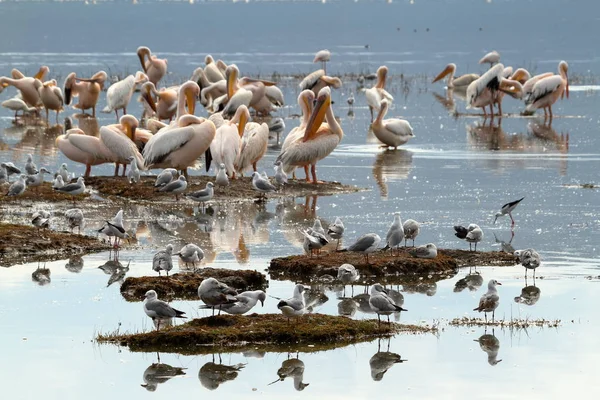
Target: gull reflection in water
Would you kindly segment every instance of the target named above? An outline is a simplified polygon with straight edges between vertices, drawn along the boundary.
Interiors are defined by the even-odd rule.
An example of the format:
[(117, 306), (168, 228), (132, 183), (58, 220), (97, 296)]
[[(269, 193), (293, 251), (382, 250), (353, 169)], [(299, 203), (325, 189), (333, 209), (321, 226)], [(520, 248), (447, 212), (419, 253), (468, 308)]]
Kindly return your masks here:
[(224, 383), (236, 379), (240, 370), (244, 368), (246, 364), (242, 363), (231, 365), (226, 365), (222, 364), (221, 357), (219, 353), (219, 362), (218, 364), (214, 362), (214, 353), (213, 356), (213, 360), (203, 365), (199, 371), (198, 378), (204, 387), (210, 390), (214, 390)]
[(283, 361), (281, 367), (278, 369), (277, 374), (279, 378), (275, 381), (268, 384), (271, 385), (278, 382), (283, 381), (287, 378), (291, 377), (293, 381), (294, 388), (298, 391), (304, 390), (310, 383), (303, 383), (303, 375), (305, 368), (305, 364), (298, 358), (290, 358), (288, 353), (288, 359)]
[(388, 182), (393, 181), (407, 179), (413, 167), (412, 152), (401, 149), (395, 150), (386, 150), (377, 154), (373, 166), (373, 176), (380, 190), (381, 197), (386, 200), (389, 192), (388, 187)]
[(500, 344), (499, 340), (495, 336), (493, 329), (492, 331), (492, 335), (484, 333), (479, 339), (473, 340), (479, 343), (481, 350), (487, 354), (488, 358), (488, 363), (492, 366), (494, 366), (503, 360), (497, 360)]
[(371, 376), (374, 381), (381, 381), (388, 370), (396, 364), (402, 363), (408, 360), (402, 360), (400, 355), (389, 351), (390, 343), (391, 340), (388, 338), (388, 343), (386, 351), (382, 352), (380, 348), (382, 338), (378, 340), (378, 351), (373, 355), (369, 361), (369, 364), (371, 372)]
[(526, 277), (525, 280), (525, 286), (521, 290), (520, 296), (515, 297), (514, 300), (517, 304), (518, 303), (526, 305), (531, 306), (537, 303), (541, 296), (541, 290), (536, 286), (535, 281), (535, 276), (533, 280), (533, 285), (528, 285)]
[(466, 287), (471, 292), (475, 292), (482, 286), (483, 282), (483, 276), (477, 271), (473, 273), (469, 272), (466, 276), (460, 279), (455, 283), (454, 292), (458, 293), (462, 292)]
[(97, 267), (102, 270), (105, 274), (110, 275), (107, 285), (108, 288), (111, 285), (116, 282), (122, 283), (128, 271), (129, 271), (130, 261), (128, 263), (125, 267), (118, 259), (115, 252), (115, 258), (110, 259), (103, 264)]
[(501, 251), (506, 253), (513, 254), (514, 254), (515, 250), (515, 249), (512, 245), (512, 241), (514, 240), (515, 232), (514, 230), (511, 230), (511, 237), (509, 241), (507, 242), (501, 239), (499, 239), (495, 232), (493, 233), (496, 244), (499, 244), (500, 246)]
[(46, 268), (46, 263), (44, 262), (43, 266), (40, 266), (40, 264), (38, 261), (38, 265), (36, 271), (35, 269), (31, 276), (32, 277), (32, 281), (36, 283), (40, 286), (44, 286), (49, 284), (50, 282), (51, 284), (51, 276), (50, 278), (51, 273), (50, 269)]
[(65, 269), (70, 272), (75, 273), (80, 273), (82, 270), (84, 265), (84, 261), (82, 257), (78, 255), (75, 255), (70, 257), (68, 261), (65, 265)]
[(143, 379), (144, 383), (140, 385), (148, 391), (152, 392), (156, 391), (158, 385), (166, 382), (176, 376), (185, 375), (185, 368), (175, 367), (160, 362), (160, 356), (157, 352), (158, 358), (158, 363), (153, 363), (147, 367), (143, 374)]

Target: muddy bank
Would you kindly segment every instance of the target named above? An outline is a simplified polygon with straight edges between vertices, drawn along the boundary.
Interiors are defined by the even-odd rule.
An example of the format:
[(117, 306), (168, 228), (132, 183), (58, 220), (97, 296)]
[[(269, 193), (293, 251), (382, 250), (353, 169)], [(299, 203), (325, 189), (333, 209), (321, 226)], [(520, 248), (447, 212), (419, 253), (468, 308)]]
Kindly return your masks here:
[(0, 266), (10, 266), (16, 264), (37, 261), (49, 261), (68, 258), (74, 255), (110, 250), (110, 246), (93, 237), (49, 230), (39, 230), (35, 227), (12, 224), (0, 223)]
[[(35, 201), (58, 202), (65, 201), (70, 202), (74, 201), (72, 196), (58, 192), (52, 189), (52, 182), (44, 182), (43, 184), (37, 187), (26, 189), (22, 195), (14, 197), (4, 196), (8, 190), (8, 184), (3, 188), (1, 200), (8, 203), (18, 203), (24, 201)], [(87, 192), (74, 197), (77, 202), (90, 198), (90, 194)]]
[(424, 333), (431, 332), (435, 329), (427, 326), (405, 325), (384, 322), (379, 326), (377, 320), (355, 320), (345, 317), (320, 314), (309, 314), (290, 320), (279, 314), (254, 314), (246, 316), (225, 315), (195, 319), (187, 323), (157, 331), (133, 334), (98, 334), (97, 341), (101, 343), (114, 343), (128, 347), (133, 351), (149, 351), (172, 352), (184, 354), (197, 354), (227, 351), (239, 351), (244, 347), (269, 346), (282, 350), (281, 346), (293, 347), (294, 352), (302, 348), (316, 350), (329, 345), (335, 347), (366, 341), (379, 337), (386, 337), (400, 332), (413, 333)]
[(159, 298), (166, 301), (170, 301), (175, 299), (198, 300), (198, 287), (203, 280), (207, 278), (212, 277), (239, 291), (256, 290), (265, 290), (268, 286), (268, 282), (266, 276), (256, 271), (248, 270), (239, 270), (208, 268), (202, 268), (195, 273), (178, 273), (168, 276), (158, 276), (128, 277), (121, 286), (121, 294), (126, 300), (131, 302), (142, 301), (145, 294), (148, 290), (155, 290)]
[(323, 253), (318, 257), (314, 256), (298, 255), (272, 259), (268, 271), (272, 278), (278, 280), (314, 281), (319, 278), (326, 279), (330, 276), (336, 278), (338, 266), (347, 263), (354, 265), (361, 275), (361, 279), (356, 284), (370, 284), (377, 280), (382, 283), (399, 284), (414, 282), (421, 280), (425, 277), (434, 282), (438, 280), (445, 279), (455, 275), (459, 267), (470, 266), (507, 266), (515, 264), (515, 258), (510, 254), (499, 252), (473, 252), (461, 250), (438, 250), (438, 256), (434, 259), (427, 259), (415, 258), (409, 254), (410, 249), (400, 249), (399, 255), (391, 256), (389, 251), (379, 251), (369, 255), (369, 265), (365, 261), (361, 254), (344, 251), (327, 253)]

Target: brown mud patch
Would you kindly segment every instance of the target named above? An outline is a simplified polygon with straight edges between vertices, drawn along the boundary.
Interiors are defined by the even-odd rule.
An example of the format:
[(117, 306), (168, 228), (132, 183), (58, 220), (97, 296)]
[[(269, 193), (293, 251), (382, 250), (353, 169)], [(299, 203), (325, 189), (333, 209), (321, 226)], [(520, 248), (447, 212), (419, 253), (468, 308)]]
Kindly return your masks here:
[(110, 246), (101, 242), (97, 238), (63, 232), (58, 232), (50, 230), (39, 230), (35, 227), (23, 225), (0, 223), (0, 266), (10, 266), (15, 264), (39, 261), (49, 261), (68, 258), (73, 255), (110, 250)]
[(379, 251), (369, 255), (369, 265), (365, 262), (362, 254), (344, 251), (322, 254), (318, 257), (311, 257), (304, 255), (297, 255), (272, 259), (268, 270), (270, 277), (276, 280), (313, 281), (317, 278), (327, 275), (337, 278), (337, 270), (340, 265), (347, 263), (354, 265), (362, 276), (356, 284), (371, 284), (376, 280), (389, 284), (401, 284), (421, 281), (425, 278), (434, 282), (438, 280), (445, 279), (455, 275), (459, 267), (468, 266), (507, 266), (515, 264), (515, 257), (509, 254), (500, 252), (473, 252), (461, 250), (438, 250), (438, 256), (434, 259), (427, 259), (415, 258), (409, 254), (409, 249), (401, 249), (399, 255), (391, 256), (389, 251)]
[(389, 323), (378, 324), (377, 320), (356, 320), (345, 317), (320, 314), (309, 314), (289, 320), (281, 314), (252, 314), (247, 316), (231, 315), (224, 315), (195, 319), (184, 324), (146, 333), (126, 334), (98, 334), (97, 341), (101, 343), (113, 343), (123, 346), (128, 346), (131, 351), (155, 351), (185, 354), (202, 354), (218, 352), (239, 351), (244, 348), (254, 348), (258, 346), (261, 350), (272, 351), (294, 351), (318, 351), (371, 340), (380, 337), (387, 337), (403, 332), (412, 334), (435, 332), (435, 327)]
[[(73, 196), (61, 193), (54, 190), (51, 182), (45, 182), (41, 185), (33, 188), (27, 188), (23, 194), (19, 196), (13, 196), (9, 197), (5, 195), (8, 190), (8, 186), (2, 189), (2, 197), (0, 197), (2, 202), (15, 203), (23, 201), (36, 201), (59, 202), (63, 201), (72, 202), (73, 200)], [(77, 202), (86, 199), (90, 197), (90, 194), (86, 192), (80, 195), (74, 197)], [(87, 177), (86, 179), (86, 187), (87, 185)]]
[(198, 300), (198, 287), (203, 280), (211, 277), (216, 279), (239, 291), (258, 290), (265, 290), (268, 286), (268, 282), (265, 275), (256, 271), (248, 270), (239, 270), (208, 268), (203, 268), (194, 273), (178, 273), (168, 276), (158, 276), (128, 277), (121, 286), (121, 294), (129, 302), (142, 301), (147, 290), (155, 290), (159, 298), (166, 301), (170, 301), (174, 299)]

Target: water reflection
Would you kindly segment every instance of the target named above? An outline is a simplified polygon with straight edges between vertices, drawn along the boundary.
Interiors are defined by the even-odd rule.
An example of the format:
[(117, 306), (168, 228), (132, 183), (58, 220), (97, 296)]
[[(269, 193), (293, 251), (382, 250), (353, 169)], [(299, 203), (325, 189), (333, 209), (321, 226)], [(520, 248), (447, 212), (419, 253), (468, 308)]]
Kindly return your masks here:
[(458, 116), (459, 114), (456, 103), (456, 98), (462, 102), (466, 102), (466, 87), (460, 87), (456, 88), (447, 88), (445, 92), (445, 97), (435, 92), (432, 93), (435, 99), (447, 110), (449, 115)]
[(51, 273), (50, 269), (46, 268), (45, 262), (43, 266), (40, 266), (39, 262), (38, 265), (37, 269), (31, 274), (31, 280), (41, 286), (45, 286), (51, 282), (51, 276), (50, 278)]
[(499, 244), (502, 252), (505, 252), (511, 254), (515, 253), (515, 249), (512, 245), (512, 241), (514, 240), (515, 232), (514, 230), (511, 230), (511, 236), (508, 242), (505, 241), (501, 239), (500, 240), (494, 231), (493, 233), (496, 244)]
[(437, 282), (418, 282), (416, 283), (409, 283), (403, 285), (403, 291), (410, 294), (417, 293), (424, 294), (430, 297), (435, 295), (437, 291)]
[(224, 383), (236, 379), (240, 370), (244, 368), (246, 364), (241, 363), (234, 365), (226, 365), (222, 364), (221, 357), (219, 353), (219, 364), (215, 363), (214, 356), (212, 361), (205, 364), (199, 369), (198, 378), (203, 386), (210, 390), (214, 390)]
[(68, 261), (65, 265), (65, 269), (70, 272), (75, 273), (80, 273), (82, 270), (84, 265), (84, 261), (82, 257), (78, 255), (77, 255), (70, 257)]
[(329, 299), (324, 292), (324, 288), (320, 285), (313, 285), (304, 291), (303, 294), (305, 301), (305, 307), (309, 312), (313, 312), (315, 308), (316, 308), (326, 303)]
[(463, 291), (466, 287), (471, 292), (475, 292), (481, 287), (483, 283), (483, 279), (482, 275), (478, 272), (473, 273), (469, 272), (466, 276), (460, 279), (455, 283), (454, 292), (459, 293)]
[(495, 336), (494, 331), (492, 331), (492, 335), (484, 333), (480, 338), (474, 341), (479, 343), (481, 350), (486, 353), (488, 358), (488, 363), (492, 366), (494, 366), (503, 360), (497, 360), (500, 344), (499, 340)]
[(388, 370), (396, 364), (402, 363), (408, 360), (402, 360), (400, 355), (389, 351), (391, 339), (388, 340), (387, 350), (383, 352), (380, 350), (381, 340), (379, 338), (378, 345), (378, 351), (373, 355), (369, 361), (369, 365), (371, 370), (371, 376), (374, 381), (381, 381)]
[(527, 285), (527, 279), (525, 279), (525, 286), (521, 290), (521, 294), (514, 298), (514, 302), (526, 305), (531, 306), (537, 303), (541, 296), (541, 291), (535, 284), (535, 277), (532, 285)]
[(301, 391), (305, 389), (310, 383), (303, 383), (303, 376), (305, 365), (299, 358), (289, 358), (288, 354), (288, 359), (283, 361), (281, 366), (277, 372), (279, 379), (269, 384), (270, 385), (277, 382), (283, 381), (287, 378), (291, 377), (293, 380), (293, 386), (297, 391)]
[[(110, 275), (107, 285), (108, 287), (117, 281), (119, 284), (123, 283), (125, 277), (129, 269), (131, 259), (125, 267), (118, 259), (118, 254), (116, 251), (114, 258), (111, 258), (103, 264), (97, 267), (102, 270), (105, 274)], [(109, 252), (109, 258), (111, 255)]]
[(383, 199), (387, 199), (389, 191), (388, 188), (388, 181), (393, 181), (407, 179), (413, 167), (413, 159), (412, 152), (401, 149), (395, 150), (386, 150), (377, 154), (373, 166), (373, 176), (380, 190), (380, 194)]
[(343, 298), (338, 304), (338, 314), (341, 316), (345, 316), (352, 317), (355, 315), (357, 310), (358, 310), (359, 304), (354, 298)]
[(166, 364), (160, 362), (160, 355), (158, 354), (158, 362), (152, 364), (146, 368), (143, 374), (143, 379), (144, 383), (140, 385), (148, 391), (152, 392), (156, 391), (158, 385), (166, 382), (174, 377), (187, 374), (184, 372), (186, 368), (176, 367)]

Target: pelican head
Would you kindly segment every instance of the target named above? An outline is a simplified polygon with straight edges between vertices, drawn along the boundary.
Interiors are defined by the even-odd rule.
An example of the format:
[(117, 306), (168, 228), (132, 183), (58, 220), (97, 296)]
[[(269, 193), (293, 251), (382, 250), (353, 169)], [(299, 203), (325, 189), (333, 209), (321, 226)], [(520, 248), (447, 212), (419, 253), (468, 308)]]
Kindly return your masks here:
[(558, 66), (559, 73), (566, 81), (566, 85), (565, 92), (563, 92), (563, 96), (565, 93), (568, 100), (569, 96), (569, 91), (568, 70), (568, 63), (564, 60), (559, 63), (559, 68)]
[(142, 96), (146, 101), (153, 111), (155, 112), (157, 111), (156, 106), (153, 95), (156, 91), (154, 84), (152, 82), (148, 81), (143, 84), (141, 89), (142, 95)]
[(179, 89), (179, 93), (180, 99), (183, 98), (185, 99), (187, 107), (189, 114), (194, 114), (195, 110), (195, 104), (196, 100), (200, 94), (200, 89), (197, 83), (192, 81), (188, 81), (181, 85)]
[(519, 82), (523, 84), (532, 77), (531, 76), (530, 74), (526, 69), (522, 68), (518, 68), (513, 74), (511, 78), (511, 79)]
[(379, 88), (384, 88), (385, 86), (388, 70), (387, 66), (380, 66), (377, 71), (377, 82), (376, 87)]
[(150, 58), (151, 52), (149, 48), (145, 46), (139, 46), (137, 50), (137, 54), (140, 61), (141, 65), (144, 70), (145, 73), (146, 71), (145, 59), (146, 57)]
[(237, 82), (239, 74), (239, 70), (235, 64), (232, 64), (227, 67), (226, 71), (227, 93), (228, 97), (231, 98), (235, 92), (237, 88)]
[(137, 118), (132, 115), (128, 114), (122, 116), (119, 121), (126, 135), (133, 141), (135, 140), (135, 132), (137, 128), (139, 125)]
[(234, 124), (238, 123), (238, 132), (240, 137), (242, 137), (244, 133), (245, 127), (250, 117), (249, 111), (246, 105), (240, 105), (236, 111), (235, 116), (231, 119), (230, 123)]
[(440, 80), (449, 75), (453, 76), (456, 70), (456, 65), (453, 63), (449, 63), (444, 69), (441, 73), (436, 76), (432, 83), (434, 83)]
[(313, 91), (311, 90), (303, 90), (298, 97), (298, 103), (303, 111), (304, 115), (308, 115), (312, 112), (313, 106), (315, 99), (315, 95)]
[(305, 133), (305, 138), (309, 137), (315, 134), (320, 127), (323, 122), (325, 118), (326, 113), (329, 108), (331, 104), (331, 89), (327, 86), (326, 86), (320, 90), (316, 100), (316, 102), (309, 121), (308, 122)]
[(135, 77), (135, 84), (148, 82), (149, 78), (148, 77), (144, 72), (138, 71), (137, 70)]
[(205, 58), (205, 64), (208, 65), (214, 62), (214, 58), (210, 55), (206, 55)]

